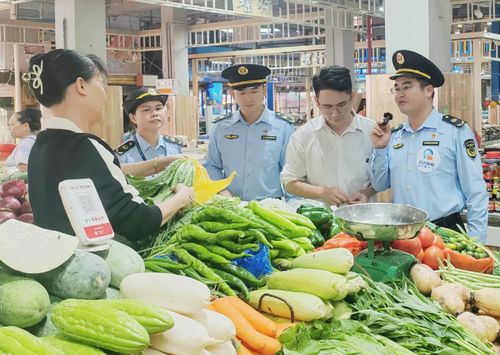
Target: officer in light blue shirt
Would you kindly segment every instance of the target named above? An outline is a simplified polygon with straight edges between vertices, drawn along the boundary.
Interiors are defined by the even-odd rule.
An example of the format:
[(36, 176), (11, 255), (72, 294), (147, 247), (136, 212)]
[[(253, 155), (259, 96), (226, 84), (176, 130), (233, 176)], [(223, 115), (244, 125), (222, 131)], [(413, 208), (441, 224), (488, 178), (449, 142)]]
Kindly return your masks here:
[(266, 76), (270, 74), (269, 68), (260, 65), (250, 64), (243, 64), (230, 66), (222, 72), (222, 77), (228, 80), (234, 97), (240, 109), (233, 114), (224, 115), (216, 119), (210, 137), (207, 157), (204, 164), (211, 178), (215, 180), (222, 179), (230, 175), (232, 171), (236, 171), (237, 175), (227, 190), (233, 195), (238, 196), (244, 200), (257, 200), (267, 198), (280, 198), (284, 196), (284, 191), (280, 182), (280, 172), (285, 164), (286, 148), (291, 135), (294, 130), (291, 119), (268, 109), (264, 106)]
[(119, 160), (122, 164), (139, 162), (163, 157), (180, 155), (181, 151), (182, 141), (177, 138), (159, 134), (160, 128), (165, 124), (166, 114), (166, 105), (167, 95), (161, 95), (157, 93), (155, 89), (143, 87), (129, 94), (124, 103), (124, 109), (130, 120), (136, 127), (136, 133), (115, 150)]
[(380, 191), (392, 188), (393, 202), (415, 206), (428, 212), (430, 220), (438, 225), (458, 230), (457, 225), (464, 226), (459, 212), (467, 207), (469, 235), (479, 238), (482, 242), (486, 241), (488, 213), (488, 197), (482, 171), (480, 158), (477, 152), (475, 139), (472, 130), (460, 119), (439, 113), (432, 105), (435, 87), (441, 86), (444, 82), (444, 77), (439, 69), (429, 60), (417, 53), (406, 50), (395, 51), (392, 59), (397, 72), (390, 78), (396, 82), (392, 90), (401, 112), (408, 116), (408, 120), (392, 130), (381, 121), (375, 126), (371, 137), (376, 149), (370, 160), (370, 179), (375, 190)]

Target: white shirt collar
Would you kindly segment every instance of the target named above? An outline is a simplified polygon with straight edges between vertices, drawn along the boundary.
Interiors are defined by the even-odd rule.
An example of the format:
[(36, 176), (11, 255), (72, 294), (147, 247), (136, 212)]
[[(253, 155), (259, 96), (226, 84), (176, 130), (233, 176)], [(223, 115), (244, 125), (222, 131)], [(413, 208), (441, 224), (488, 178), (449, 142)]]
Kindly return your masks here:
[(49, 118), (48, 118), (45, 124), (45, 128), (48, 129), (59, 129), (72, 131), (78, 133), (83, 133), (83, 131), (72, 121), (68, 119), (60, 117), (53, 116)]
[[(359, 129), (360, 130), (362, 129), (361, 128), (359, 120), (359, 115), (353, 110), (354, 117), (351, 123), (346, 129), (342, 135), (344, 135), (347, 133), (352, 133)], [(318, 120), (315, 120), (312, 124), (314, 130), (318, 130), (325, 129), (330, 131), (333, 132), (333, 130), (327, 125), (326, 121), (323, 116), (320, 116)]]

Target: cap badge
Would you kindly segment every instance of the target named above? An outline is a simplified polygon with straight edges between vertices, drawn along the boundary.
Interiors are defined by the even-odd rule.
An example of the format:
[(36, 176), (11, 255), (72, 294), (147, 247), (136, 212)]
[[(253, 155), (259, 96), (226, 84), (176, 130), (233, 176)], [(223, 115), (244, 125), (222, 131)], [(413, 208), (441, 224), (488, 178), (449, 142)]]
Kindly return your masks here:
[(399, 65), (400, 65), (404, 64), (405, 60), (405, 59), (402, 53), (397, 53), (396, 60)]
[(148, 91), (149, 94), (152, 95), (158, 95), (155, 89), (153, 88), (149, 88)]
[(242, 66), (238, 68), (238, 74), (241, 75), (247, 75), (248, 73), (248, 69), (244, 66)]

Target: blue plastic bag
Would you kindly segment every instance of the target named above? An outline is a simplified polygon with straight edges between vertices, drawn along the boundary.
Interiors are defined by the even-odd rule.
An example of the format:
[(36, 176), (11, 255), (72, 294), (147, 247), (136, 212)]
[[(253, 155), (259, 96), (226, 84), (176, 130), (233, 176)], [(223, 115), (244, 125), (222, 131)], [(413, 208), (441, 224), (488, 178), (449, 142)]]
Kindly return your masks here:
[(272, 266), (270, 261), (269, 252), (269, 248), (261, 243), (259, 243), (260, 248), (256, 253), (250, 249), (245, 251), (246, 254), (252, 255), (232, 260), (232, 263), (238, 266), (242, 267), (251, 273), (258, 278), (268, 274), (272, 273)]

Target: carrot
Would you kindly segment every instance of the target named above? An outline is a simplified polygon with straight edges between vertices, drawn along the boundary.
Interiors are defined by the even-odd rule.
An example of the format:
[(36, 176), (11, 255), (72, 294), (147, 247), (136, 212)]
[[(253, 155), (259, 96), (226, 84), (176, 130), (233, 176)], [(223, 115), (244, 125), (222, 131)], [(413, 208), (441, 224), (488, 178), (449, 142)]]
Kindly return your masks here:
[(246, 344), (245, 344), (242, 342), (240, 342), (241, 345), (246, 347), (246, 348), (250, 353), (252, 355), (265, 355), (262, 353), (260, 353), (252, 349), (251, 348), (251, 347)]
[(216, 311), (215, 307), (211, 304), (208, 304), (206, 307), (207, 310)]
[(276, 335), (276, 331), (277, 327), (275, 322), (269, 319), (257, 311), (249, 305), (234, 295), (229, 297), (226, 297), (237, 310), (241, 313), (256, 330), (261, 333), (274, 338)]
[(296, 323), (277, 323), (277, 329), (276, 338), (280, 338), (278, 337), (287, 329), (296, 325), (298, 324)]
[(238, 350), (238, 355), (252, 355), (252, 352), (241, 343), (240, 342), (239, 352)]
[(238, 338), (245, 342), (252, 350), (256, 350), (265, 355), (275, 355), (281, 348), (281, 344), (275, 339), (260, 333), (254, 328), (232, 304), (226, 297), (217, 299), (213, 303), (213, 305), (218, 312), (223, 314), (232, 321), (236, 329), (236, 334)]

